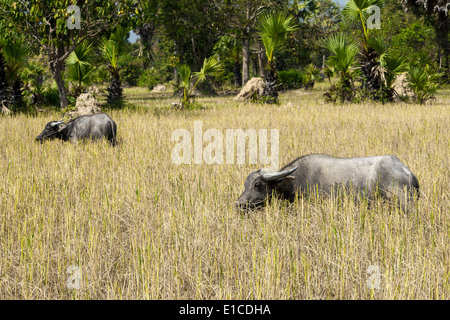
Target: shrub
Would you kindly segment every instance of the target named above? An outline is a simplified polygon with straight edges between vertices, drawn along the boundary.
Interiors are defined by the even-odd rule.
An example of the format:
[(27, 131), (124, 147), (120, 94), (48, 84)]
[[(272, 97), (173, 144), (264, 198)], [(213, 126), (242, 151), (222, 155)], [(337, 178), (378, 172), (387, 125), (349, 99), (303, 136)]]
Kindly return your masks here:
[(43, 101), (44, 99), (43, 103), (48, 106), (57, 107), (60, 105), (60, 98), (58, 90), (55, 84), (44, 89), (42, 93)]
[(150, 90), (160, 82), (160, 77), (158, 73), (154, 68), (151, 68), (144, 71), (139, 78), (137, 84), (142, 87), (146, 87)]
[(414, 93), (415, 97), (414, 98), (421, 104), (430, 99), (433, 99), (438, 86), (438, 80), (441, 74), (433, 72), (428, 66), (424, 67), (418, 66), (411, 66), (408, 72), (407, 78), (408, 84), (411, 89)]
[(307, 89), (312, 89), (314, 85), (316, 80), (320, 79), (319, 74), (320, 74), (320, 70), (312, 64), (307, 65), (304, 70), (303, 84), (306, 90)]
[(302, 87), (304, 81), (304, 77), (300, 71), (293, 69), (289, 70), (283, 71), (278, 72), (278, 78), (284, 90), (291, 89), (298, 89)]
[(126, 64), (125, 63), (121, 69), (121, 74), (124, 81), (130, 86), (137, 86), (140, 76), (139, 76), (142, 71), (142, 64), (140, 61), (136, 60), (129, 60)]

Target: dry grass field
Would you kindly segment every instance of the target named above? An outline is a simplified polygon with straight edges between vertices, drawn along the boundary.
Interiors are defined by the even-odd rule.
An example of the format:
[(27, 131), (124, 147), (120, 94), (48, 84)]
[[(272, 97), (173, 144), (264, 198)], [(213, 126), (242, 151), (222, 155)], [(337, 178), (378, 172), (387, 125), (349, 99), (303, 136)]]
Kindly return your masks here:
[[(0, 117), (0, 299), (450, 299), (450, 89), (442, 90), (433, 105), (399, 104), (326, 104), (321, 97), (325, 84), (311, 92), (295, 91), (281, 93), (281, 105), (238, 104), (229, 96), (200, 98), (204, 110), (178, 111), (168, 107), (175, 99), (163, 94), (156, 96), (143, 89), (129, 88), (125, 92), (130, 102), (140, 107), (136, 110), (114, 111), (108, 112), (118, 125), (118, 147), (112, 147), (107, 142), (74, 144), (51, 140), (41, 145), (33, 141), (49, 120), (58, 120), (59, 114), (42, 114), (37, 117)], [(192, 131), (196, 120), (203, 122), (203, 130), (215, 128), (225, 133), (225, 129), (280, 129), (280, 166), (304, 154), (321, 153), (344, 157), (392, 154), (398, 156), (418, 177), (422, 189), (416, 211), (407, 214), (386, 203), (354, 203), (352, 197), (339, 198), (338, 202), (328, 198), (306, 197), (291, 204), (276, 200), (260, 211), (245, 216), (234, 210), (234, 202), (242, 192), (247, 175), (261, 166), (248, 164), (198, 165), (175, 165), (171, 159), (171, 152), (176, 143), (171, 140), (172, 131), (180, 128)], [(79, 289), (70, 289), (68, 281), (80, 275)], [(368, 288), (367, 279), (379, 275), (379, 286)]]

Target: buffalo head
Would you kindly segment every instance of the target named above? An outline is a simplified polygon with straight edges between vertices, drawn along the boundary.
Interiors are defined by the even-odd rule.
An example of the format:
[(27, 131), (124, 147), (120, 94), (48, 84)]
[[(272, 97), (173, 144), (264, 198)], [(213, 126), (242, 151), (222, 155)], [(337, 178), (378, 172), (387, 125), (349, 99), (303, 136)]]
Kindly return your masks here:
[(61, 131), (65, 129), (66, 128), (66, 124), (62, 121), (52, 121), (47, 123), (43, 131), (36, 137), (36, 141), (42, 142), (45, 140), (50, 140), (55, 138), (59, 138), (61, 134)]
[(297, 167), (292, 168), (277, 172), (270, 173), (265, 172), (260, 169), (251, 173), (247, 178), (245, 182), (245, 189), (241, 196), (238, 199), (235, 204), (238, 209), (254, 209), (263, 206), (266, 198), (270, 198), (273, 191), (275, 191), (278, 186), (295, 178), (289, 175), (295, 171)]

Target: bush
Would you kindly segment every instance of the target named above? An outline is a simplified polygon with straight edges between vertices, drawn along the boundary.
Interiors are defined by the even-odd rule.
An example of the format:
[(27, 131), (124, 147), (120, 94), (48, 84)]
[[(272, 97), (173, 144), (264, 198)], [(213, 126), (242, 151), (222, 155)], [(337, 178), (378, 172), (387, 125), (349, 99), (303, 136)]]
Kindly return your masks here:
[(298, 89), (302, 87), (304, 81), (304, 77), (300, 71), (293, 69), (289, 70), (283, 71), (278, 72), (278, 79), (281, 84), (283, 89), (285, 90), (290, 89)]
[(427, 65), (425, 68), (420, 66), (411, 66), (408, 72), (407, 78), (408, 84), (411, 89), (414, 93), (415, 99), (418, 103), (422, 104), (426, 101), (434, 98), (434, 94), (437, 90), (439, 78), (441, 74), (434, 72)]
[(122, 56), (121, 63), (121, 69), (120, 71), (121, 75), (121, 79), (130, 86), (134, 86), (138, 85), (139, 78), (142, 72), (143, 59), (140, 57), (135, 57), (130, 54)]
[(43, 103), (48, 106), (56, 107), (60, 106), (60, 98), (58, 90), (55, 84), (43, 90), (42, 95), (43, 99)]
[(154, 68), (150, 68), (150, 69), (145, 70), (141, 75), (138, 80), (138, 86), (145, 87), (146, 87), (150, 90), (159, 83), (160, 83), (160, 77), (158, 73)]
[(319, 76), (320, 72), (320, 70), (312, 64), (307, 65), (304, 70), (303, 83), (304, 88), (310, 90), (312, 89), (314, 85), (316, 80), (321, 79)]

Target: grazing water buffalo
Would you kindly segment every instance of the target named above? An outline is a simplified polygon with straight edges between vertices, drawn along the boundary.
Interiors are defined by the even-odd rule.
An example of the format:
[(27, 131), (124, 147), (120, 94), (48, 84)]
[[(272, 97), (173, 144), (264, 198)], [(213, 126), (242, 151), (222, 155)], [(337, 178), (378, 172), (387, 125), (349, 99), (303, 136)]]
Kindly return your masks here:
[(298, 158), (282, 168), (279, 172), (267, 173), (260, 169), (250, 174), (246, 179), (244, 192), (236, 202), (236, 207), (240, 209), (251, 209), (263, 206), (266, 198), (270, 200), (273, 193), (292, 202), (295, 198), (295, 194), (305, 194), (314, 190), (328, 195), (335, 194), (337, 190), (343, 187), (354, 193), (356, 197), (365, 196), (372, 196), (378, 192), (383, 198), (390, 199), (397, 195), (398, 203), (403, 210), (411, 209), (413, 199), (419, 195), (419, 183), (415, 175), (397, 157), (389, 155), (383, 156), (352, 158), (336, 158), (325, 155), (309, 155)]
[(36, 137), (36, 140), (42, 142), (45, 140), (58, 138), (66, 141), (69, 140), (75, 143), (79, 140), (88, 139), (97, 140), (106, 137), (114, 147), (116, 144), (116, 139), (117, 127), (115, 122), (105, 113), (100, 113), (98, 114), (81, 116), (66, 123), (62, 121), (52, 121), (46, 124), (45, 128), (40, 135)]

